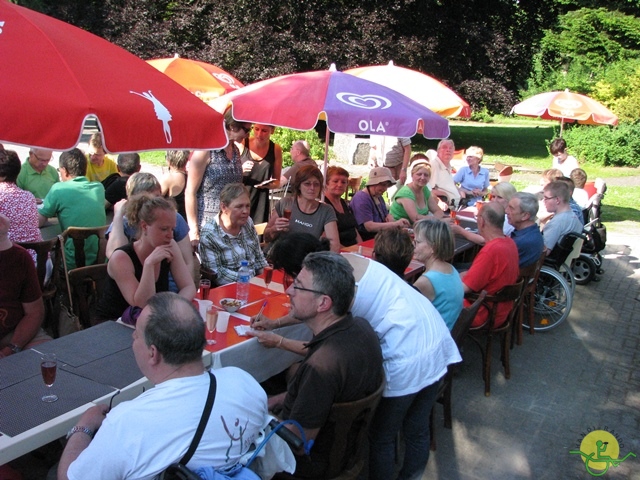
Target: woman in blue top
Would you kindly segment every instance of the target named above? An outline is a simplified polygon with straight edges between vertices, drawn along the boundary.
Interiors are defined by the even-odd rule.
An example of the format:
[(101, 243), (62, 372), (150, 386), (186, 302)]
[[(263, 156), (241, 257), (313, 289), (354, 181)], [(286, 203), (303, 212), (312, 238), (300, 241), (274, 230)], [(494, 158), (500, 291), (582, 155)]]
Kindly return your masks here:
[(465, 151), (466, 159), (468, 166), (460, 169), (454, 176), (454, 182), (460, 183), (460, 191), (463, 196), (468, 199), (467, 205), (472, 206), (488, 193), (488, 188), (490, 183), (489, 176), (489, 171), (485, 168), (480, 167), (483, 157), (483, 151), (480, 147), (472, 146)]
[(438, 205), (436, 196), (432, 195), (427, 184), (431, 177), (431, 167), (425, 154), (417, 154), (412, 157), (409, 172), (412, 181), (398, 190), (393, 200), (390, 210), (391, 215), (397, 220), (403, 218), (408, 220), (412, 224), (421, 219), (426, 218), (430, 214), (438, 218), (442, 218), (444, 214)]
[(464, 290), (461, 279), (455, 268), (447, 262), (452, 259), (455, 247), (453, 234), (448, 224), (436, 219), (424, 219), (414, 224), (415, 244), (414, 258), (424, 263), (426, 272), (413, 284), (421, 293), (430, 300), (445, 322), (448, 328), (452, 329), (463, 307)]

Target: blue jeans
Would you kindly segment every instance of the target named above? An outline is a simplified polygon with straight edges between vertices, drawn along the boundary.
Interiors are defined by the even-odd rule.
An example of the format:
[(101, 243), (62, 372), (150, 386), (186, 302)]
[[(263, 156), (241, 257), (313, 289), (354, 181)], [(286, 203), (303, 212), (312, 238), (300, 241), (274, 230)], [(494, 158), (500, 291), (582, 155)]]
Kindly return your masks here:
[(389, 480), (394, 479), (396, 443), (398, 432), (402, 429), (405, 442), (405, 452), (401, 470), (398, 476), (398, 480), (407, 480), (421, 477), (429, 458), (430, 446), (429, 415), (436, 398), (439, 381), (432, 384), (413, 394), (397, 397), (382, 397), (373, 419), (370, 431), (370, 445), (369, 476), (370, 480)]

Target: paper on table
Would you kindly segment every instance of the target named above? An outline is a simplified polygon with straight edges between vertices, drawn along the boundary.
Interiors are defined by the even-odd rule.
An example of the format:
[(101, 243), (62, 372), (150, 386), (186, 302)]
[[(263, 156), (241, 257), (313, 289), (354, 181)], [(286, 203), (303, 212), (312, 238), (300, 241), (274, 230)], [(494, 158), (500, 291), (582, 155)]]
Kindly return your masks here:
[(240, 325), (236, 326), (234, 328), (236, 332), (239, 336), (247, 336), (247, 332), (251, 330), (252, 330), (250, 326)]

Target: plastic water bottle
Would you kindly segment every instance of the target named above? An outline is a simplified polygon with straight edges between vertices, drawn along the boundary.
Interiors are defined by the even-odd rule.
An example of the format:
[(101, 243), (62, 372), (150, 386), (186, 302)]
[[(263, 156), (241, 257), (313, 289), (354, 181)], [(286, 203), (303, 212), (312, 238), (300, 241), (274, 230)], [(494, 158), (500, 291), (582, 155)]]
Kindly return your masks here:
[(249, 285), (252, 274), (252, 270), (248, 266), (248, 260), (241, 260), (241, 266), (238, 272), (236, 298), (244, 303), (245, 305), (248, 301), (249, 291)]

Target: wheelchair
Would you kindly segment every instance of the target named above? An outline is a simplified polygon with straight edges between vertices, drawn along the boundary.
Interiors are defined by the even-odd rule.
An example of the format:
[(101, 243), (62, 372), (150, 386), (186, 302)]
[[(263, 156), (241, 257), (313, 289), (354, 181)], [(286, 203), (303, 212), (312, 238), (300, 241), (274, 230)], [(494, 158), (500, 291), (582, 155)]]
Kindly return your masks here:
[[(567, 266), (566, 262), (571, 256), (579, 254), (584, 238), (583, 234), (568, 233), (561, 238), (547, 258), (541, 269), (534, 296), (534, 323), (533, 327), (535, 331), (544, 331), (552, 329), (564, 322), (569, 315), (572, 307), (573, 296), (575, 289), (575, 279), (571, 268)], [(527, 318), (522, 325), (529, 327)]]

